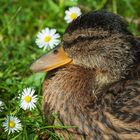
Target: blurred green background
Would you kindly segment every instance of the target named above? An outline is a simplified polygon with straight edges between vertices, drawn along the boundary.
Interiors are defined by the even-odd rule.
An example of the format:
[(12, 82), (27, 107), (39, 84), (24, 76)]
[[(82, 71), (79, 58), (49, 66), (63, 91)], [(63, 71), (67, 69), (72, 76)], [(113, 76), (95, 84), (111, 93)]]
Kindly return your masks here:
[[(15, 105), (13, 99), (16, 96), (21, 92), (23, 88), (28, 86), (35, 87), (41, 96), (41, 84), (45, 76), (45, 73), (41, 73), (33, 74), (29, 69), (30, 64), (37, 58), (41, 55), (45, 53), (42, 49), (39, 49), (35, 43), (36, 35), (39, 31), (45, 28), (45, 27), (54, 28), (62, 35), (64, 31), (68, 24), (64, 21), (65, 12), (69, 7), (76, 6), (80, 7), (83, 13), (93, 10), (106, 9), (109, 11), (116, 13), (122, 16), (127, 20), (129, 24), (129, 28), (133, 33), (135, 35), (140, 35), (140, 0), (29, 0), (0, 0), (0, 100), (4, 101), (7, 106), (10, 105), (13, 110)], [(3, 112), (2, 116), (5, 116), (7, 112)]]

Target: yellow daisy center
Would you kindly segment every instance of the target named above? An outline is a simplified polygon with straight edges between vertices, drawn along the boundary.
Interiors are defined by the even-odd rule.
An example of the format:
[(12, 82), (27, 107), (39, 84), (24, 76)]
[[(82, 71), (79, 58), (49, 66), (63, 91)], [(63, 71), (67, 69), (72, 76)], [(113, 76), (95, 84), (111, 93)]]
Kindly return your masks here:
[(15, 122), (11, 120), (10, 119), (9, 126), (10, 128), (14, 128), (15, 126)]
[(25, 101), (29, 103), (30, 101), (31, 103), (32, 98), (31, 97), (27, 95), (24, 99)]
[(72, 13), (70, 16), (72, 20), (76, 18), (77, 16), (77, 14), (76, 13)]
[(45, 42), (49, 42), (51, 40), (51, 36), (46, 36), (44, 39)]

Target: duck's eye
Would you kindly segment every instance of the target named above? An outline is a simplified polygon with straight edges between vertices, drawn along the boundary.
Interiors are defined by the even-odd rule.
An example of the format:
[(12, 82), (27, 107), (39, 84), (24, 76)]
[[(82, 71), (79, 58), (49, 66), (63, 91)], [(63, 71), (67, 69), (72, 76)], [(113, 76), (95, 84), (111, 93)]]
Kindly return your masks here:
[(59, 53), (58, 52), (58, 50), (56, 49), (52, 52), (55, 54)]

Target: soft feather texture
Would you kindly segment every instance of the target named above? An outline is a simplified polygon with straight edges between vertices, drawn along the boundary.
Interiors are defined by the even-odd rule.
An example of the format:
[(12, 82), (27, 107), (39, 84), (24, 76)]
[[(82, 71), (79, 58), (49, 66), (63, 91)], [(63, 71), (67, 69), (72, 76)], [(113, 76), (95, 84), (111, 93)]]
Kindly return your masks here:
[[(123, 80), (112, 84), (108, 86), (102, 87), (102, 89), (98, 89), (94, 80), (94, 75), (93, 71), (79, 67), (75, 66), (69, 66), (58, 72), (55, 77), (54, 76), (45, 89), (44, 96), (44, 102), (48, 104), (44, 104), (45, 114), (48, 116), (50, 112), (54, 112), (58, 114), (61, 121), (66, 125), (70, 125), (79, 127), (76, 129), (70, 129), (68, 130), (73, 136), (75, 140), (80, 140), (82, 136), (87, 140), (92, 140), (93, 138), (99, 140), (113, 140), (118, 139), (125, 140), (129, 139), (138, 140), (140, 136), (140, 108), (139, 110), (140, 104), (140, 79), (134, 80)], [(58, 134), (63, 137), (67, 140), (69, 135), (62, 130), (57, 130)]]
[[(74, 59), (75, 65), (70, 65), (61, 69), (48, 81), (44, 81), (44, 89), (43, 102), (44, 114), (47, 116), (53, 112), (57, 113), (64, 125), (73, 125), (78, 127), (74, 129), (68, 129), (68, 132), (72, 135), (75, 140), (82, 140), (82, 136), (86, 140), (140, 140), (140, 65), (140, 43), (127, 29), (126, 25), (120, 17), (108, 12), (98, 11), (96, 12), (91, 12), (80, 17), (69, 25), (63, 37), (63, 46), (68, 55)], [(62, 130), (55, 130), (59, 135), (64, 137), (65, 140), (69, 140), (67, 133)], [(55, 121), (54, 124), (58, 124)]]

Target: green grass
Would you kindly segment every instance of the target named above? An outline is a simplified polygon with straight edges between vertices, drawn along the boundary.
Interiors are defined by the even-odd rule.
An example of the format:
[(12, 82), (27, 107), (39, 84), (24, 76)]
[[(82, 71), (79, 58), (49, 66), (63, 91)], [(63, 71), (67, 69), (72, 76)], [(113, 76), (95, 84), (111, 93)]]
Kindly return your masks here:
[[(64, 20), (65, 10), (69, 7), (78, 5), (82, 10), (83, 13), (87, 12), (91, 10), (106, 9), (113, 12), (121, 15), (127, 19), (130, 18), (131, 22), (129, 26), (130, 30), (136, 35), (140, 35), (140, 26), (137, 24), (135, 24), (133, 19), (137, 20), (140, 15), (139, 6), (140, 8), (140, 1), (138, 0), (99, 0), (44, 0), (40, 1), (34, 0), (30, 1), (26, 0), (1, 0), (0, 3), (0, 67), (0, 99), (5, 103), (4, 110), (0, 114), (0, 139), (21, 140), (37, 140), (44, 136), (47, 129), (47, 132), (50, 137), (50, 139), (54, 140), (61, 139), (55, 134), (53, 130), (59, 127), (65, 129), (68, 127), (62, 126), (49, 126), (45, 124), (44, 118), (42, 114), (41, 105), (42, 96), (41, 85), (46, 73), (32, 73), (29, 69), (31, 63), (37, 58), (46, 52), (38, 48), (35, 43), (36, 35), (39, 31), (46, 27), (56, 28), (58, 32), (62, 35), (67, 25), (67, 24)], [(22, 91), (25, 87), (32, 87), (36, 89), (36, 93), (39, 99), (37, 103), (37, 108), (32, 111), (23, 111), (19, 106), (19, 99), (17, 98)], [(23, 131), (9, 135), (3, 130), (2, 124), (7, 114), (13, 114), (18, 117), (21, 121), (23, 126)]]

